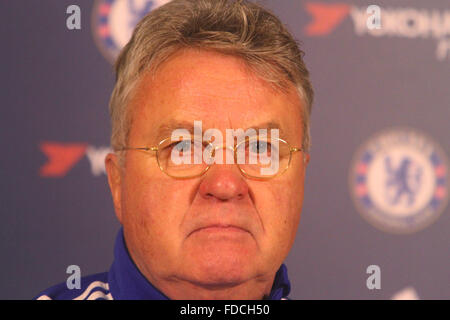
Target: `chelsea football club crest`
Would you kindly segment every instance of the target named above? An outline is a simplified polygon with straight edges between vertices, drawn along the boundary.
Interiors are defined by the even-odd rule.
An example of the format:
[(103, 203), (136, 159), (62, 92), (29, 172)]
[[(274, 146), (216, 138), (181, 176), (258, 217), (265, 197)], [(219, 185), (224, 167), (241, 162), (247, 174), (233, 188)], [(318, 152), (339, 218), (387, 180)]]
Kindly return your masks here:
[(374, 226), (384, 231), (399, 234), (413, 233), (424, 228), (434, 222), (445, 209), (448, 198), (448, 164), (446, 156), (439, 146), (427, 136), (413, 129), (405, 128), (395, 128), (383, 131), (370, 139), (355, 156), (350, 172), (350, 185), (351, 193), (357, 208), (364, 218)]
[(94, 6), (92, 18), (92, 28), (96, 42), (100, 50), (109, 61), (114, 62), (120, 51), (127, 43), (130, 39), (133, 31), (138, 22), (149, 12), (171, 0), (96, 0)]

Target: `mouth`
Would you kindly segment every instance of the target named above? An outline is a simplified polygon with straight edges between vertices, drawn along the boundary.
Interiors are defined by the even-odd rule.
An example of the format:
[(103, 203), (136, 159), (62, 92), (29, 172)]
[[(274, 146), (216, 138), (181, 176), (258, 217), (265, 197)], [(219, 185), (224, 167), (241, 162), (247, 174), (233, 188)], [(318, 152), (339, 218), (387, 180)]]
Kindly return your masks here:
[(196, 233), (217, 234), (236, 234), (236, 235), (244, 233), (248, 233), (250, 232), (244, 229), (233, 225), (219, 224), (212, 224), (214, 225), (210, 225), (203, 227), (201, 227), (193, 231), (191, 234)]

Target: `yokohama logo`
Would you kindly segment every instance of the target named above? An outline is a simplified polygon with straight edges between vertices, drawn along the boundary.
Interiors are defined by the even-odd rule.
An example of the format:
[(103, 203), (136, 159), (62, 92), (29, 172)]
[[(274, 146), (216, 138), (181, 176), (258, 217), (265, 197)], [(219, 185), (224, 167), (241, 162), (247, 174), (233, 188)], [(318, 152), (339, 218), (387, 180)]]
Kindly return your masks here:
[(398, 37), (414, 39), (427, 39), (432, 38), (438, 40), (438, 45), (436, 51), (436, 58), (441, 61), (448, 59), (450, 61), (450, 10), (428, 9), (423, 9), (407, 7), (398, 8), (386, 7), (381, 7), (381, 28), (377, 29), (369, 29), (366, 22), (372, 17), (367, 12), (367, 8), (341, 3), (332, 3), (310, 2), (305, 4), (305, 8), (312, 18), (311, 22), (306, 26), (304, 31), (306, 35), (313, 37), (329, 35), (340, 26), (348, 16), (352, 20), (355, 34), (359, 36), (388, 37)]
[(48, 178), (61, 178), (67, 175), (70, 170), (85, 156), (88, 158), (91, 166), (91, 171), (94, 176), (97, 176), (105, 173), (104, 161), (106, 154), (110, 152), (109, 147), (101, 147), (97, 148), (89, 145), (86, 143), (71, 143), (51, 142), (47, 141), (41, 143), (39, 146), (40, 150), (47, 156), (47, 160), (45, 164), (43, 164), (39, 170), (39, 175)]

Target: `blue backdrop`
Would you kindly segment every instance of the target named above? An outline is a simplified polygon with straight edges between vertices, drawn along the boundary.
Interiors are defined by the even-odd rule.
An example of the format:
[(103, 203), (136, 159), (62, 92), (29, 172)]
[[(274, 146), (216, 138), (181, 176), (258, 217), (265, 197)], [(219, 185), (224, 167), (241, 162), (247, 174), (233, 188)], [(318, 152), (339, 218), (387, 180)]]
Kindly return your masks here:
[[(278, 14), (302, 45), (316, 94), (312, 118), (312, 152), (306, 180), (305, 202), (296, 242), (286, 262), (292, 282), (291, 299), (390, 299), (400, 292), (409, 298), (433, 299), (450, 299), (450, 213), (448, 205), (448, 156), (450, 149), (450, 4), (448, 0), (368, 1), (363, 0), (309, 1), (268, 1), (260, 1)], [(139, 12), (131, 10), (128, 0), (40, 0), (0, 1), (1, 67), (1, 186), (0, 299), (29, 299), (45, 288), (67, 279), (66, 267), (73, 264), (80, 266), (82, 275), (106, 271), (112, 262), (114, 238), (118, 228), (103, 166), (103, 158), (108, 149), (110, 129), (107, 103), (115, 81), (111, 60), (127, 35), (120, 26), (121, 16), (130, 23), (139, 17)], [(387, 182), (389, 172), (380, 159), (392, 157), (392, 166), (398, 173), (403, 160), (411, 159), (404, 181), (411, 189), (411, 204), (404, 195), (396, 204), (383, 198), (401, 190)], [(69, 30), (66, 25), (68, 6), (74, 4), (81, 8), (81, 30)], [(366, 268), (375, 264), (381, 269), (381, 289), (368, 290)], [(373, 3), (381, 8), (381, 29), (369, 29), (366, 23), (372, 16), (365, 11)], [(134, 4), (140, 9), (147, 3), (150, 10), (162, 2), (141, 0)]]

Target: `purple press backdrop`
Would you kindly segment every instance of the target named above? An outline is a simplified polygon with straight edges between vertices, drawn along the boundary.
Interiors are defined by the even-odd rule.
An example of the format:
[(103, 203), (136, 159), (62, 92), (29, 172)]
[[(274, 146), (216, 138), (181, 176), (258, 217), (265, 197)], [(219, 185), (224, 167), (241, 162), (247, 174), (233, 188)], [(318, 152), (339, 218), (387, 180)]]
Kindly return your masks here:
[[(406, 287), (409, 297), (450, 299), (450, 210), (446, 203), (448, 196), (448, 163), (444, 155), (450, 153), (450, 2), (446, 0), (398, 0), (392, 1), (336, 0), (330, 1), (268, 0), (263, 2), (283, 20), (302, 45), (315, 89), (316, 97), (312, 118), (312, 153), (307, 175), (304, 207), (296, 241), (287, 260), (292, 286), (291, 299), (389, 299)], [(66, 267), (73, 264), (80, 266), (82, 275), (106, 271), (112, 262), (113, 241), (119, 225), (115, 218), (112, 203), (101, 161), (109, 143), (110, 126), (107, 106), (114, 79), (111, 63), (107, 60), (108, 41), (114, 41), (114, 29), (105, 28), (105, 15), (119, 2), (125, 3), (130, 0), (40, 0), (6, 0), (0, 2), (2, 116), (0, 120), (2, 130), (1, 183), (1, 201), (2, 215), (1, 234), (0, 299), (29, 299), (42, 290), (67, 278)], [(424, 182), (416, 195), (421, 200), (427, 187), (438, 202), (422, 223), (410, 219), (402, 234), (389, 232), (390, 216), (399, 212), (386, 205), (380, 219), (377, 227), (363, 217), (369, 215), (358, 202), (358, 196), (373, 193), (370, 161), (354, 168), (351, 163), (360, 149), (378, 133), (390, 127), (407, 127), (429, 138), (423, 144), (440, 146), (440, 157), (433, 167), (421, 162), (420, 152), (416, 150), (418, 163), (433, 169), (438, 181), (432, 188)], [(376, 32), (367, 30), (365, 10), (371, 3), (381, 6), (382, 28)], [(81, 30), (68, 30), (66, 8), (74, 3), (81, 8)], [(381, 269), (381, 290), (369, 290), (366, 286), (368, 265), (378, 265)], [(351, 179), (354, 169), (357, 174), (368, 172), (367, 188)], [(399, 214), (404, 217), (411, 213), (406, 209)]]

